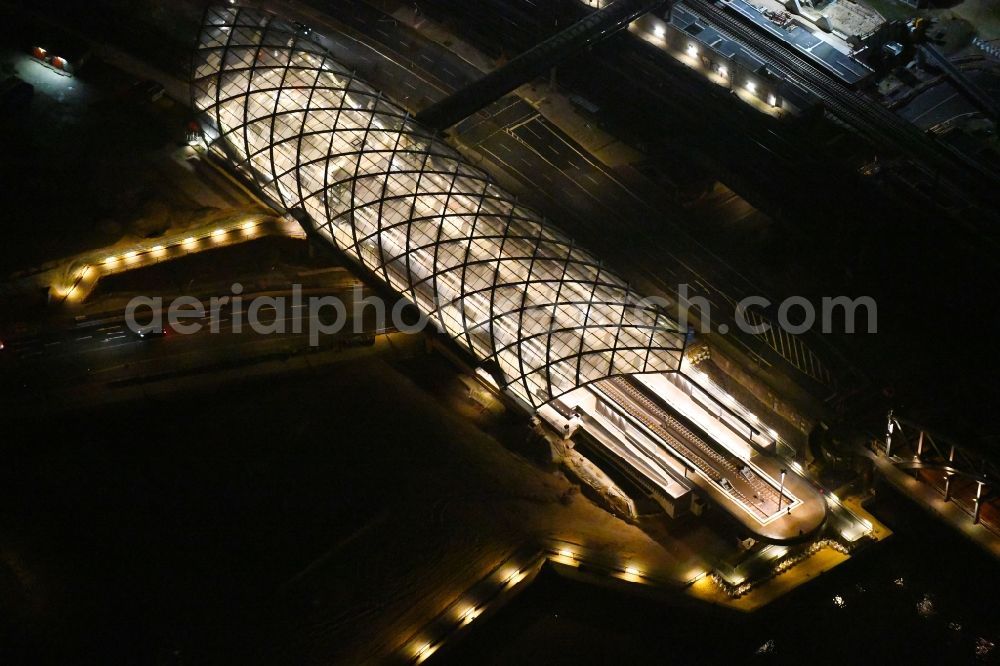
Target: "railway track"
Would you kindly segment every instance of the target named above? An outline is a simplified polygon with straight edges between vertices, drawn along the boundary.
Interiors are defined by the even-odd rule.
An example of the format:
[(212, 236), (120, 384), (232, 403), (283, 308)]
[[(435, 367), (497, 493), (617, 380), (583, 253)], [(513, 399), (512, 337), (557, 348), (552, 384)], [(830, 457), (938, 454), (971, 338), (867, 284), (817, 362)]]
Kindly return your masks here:
[[(665, 441), (714, 483), (720, 486), (723, 478), (737, 479), (742, 466), (718, 452), (625, 379), (619, 376), (600, 382), (599, 388), (651, 431)], [(740, 476), (755, 492), (753, 499), (733, 486), (722, 489), (765, 518), (773, 515), (763, 508), (771, 504), (778, 506), (778, 492), (755, 476), (748, 480)]]
[[(743, 45), (750, 51), (765, 61), (785, 78), (816, 94), (832, 113), (848, 123), (875, 145), (888, 150), (905, 153), (917, 160), (916, 165), (935, 181), (939, 175), (951, 181), (950, 188), (959, 192), (965, 189), (955, 185), (955, 179), (963, 180), (969, 170), (978, 181), (977, 192), (984, 192), (995, 198), (989, 190), (997, 185), (997, 176), (974, 161), (929, 139), (917, 128), (891, 111), (835, 80), (819, 68), (714, 4), (708, 0), (684, 0), (685, 5), (697, 15)], [(956, 167), (965, 173), (953, 173)]]

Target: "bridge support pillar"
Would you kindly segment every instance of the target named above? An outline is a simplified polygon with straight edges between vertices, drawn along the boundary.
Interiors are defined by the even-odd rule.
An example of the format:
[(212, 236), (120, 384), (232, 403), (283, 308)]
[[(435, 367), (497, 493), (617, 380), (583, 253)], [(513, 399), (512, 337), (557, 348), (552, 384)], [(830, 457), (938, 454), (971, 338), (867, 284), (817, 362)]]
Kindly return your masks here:
[[(945, 496), (944, 498), (946, 502), (950, 500), (951, 496), (950, 489), (951, 491), (951, 481), (954, 473), (948, 472), (945, 477)], [(950, 465), (954, 461), (955, 451), (955, 447), (953, 444), (950, 448), (949, 456), (948, 460)]]
[(922, 455), (923, 451), (924, 439), (924, 430), (920, 430), (917, 446), (917, 452), (916, 454), (919, 459)]
[(977, 481), (977, 487), (976, 496), (974, 500), (974, 507), (973, 524), (977, 524), (980, 522), (980, 518), (982, 494), (984, 483), (981, 481)]
[(888, 459), (891, 455), (892, 437), (895, 428), (893, 419), (894, 415), (892, 410), (889, 410), (887, 417), (887, 431), (885, 440), (886, 446), (885, 454)]

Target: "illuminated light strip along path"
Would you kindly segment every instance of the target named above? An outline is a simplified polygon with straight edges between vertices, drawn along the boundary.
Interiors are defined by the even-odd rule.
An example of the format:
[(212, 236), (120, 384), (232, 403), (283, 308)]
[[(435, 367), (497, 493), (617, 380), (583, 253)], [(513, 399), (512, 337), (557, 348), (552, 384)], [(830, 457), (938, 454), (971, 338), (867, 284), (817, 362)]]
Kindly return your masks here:
[(144, 240), (137, 243), (119, 244), (61, 261), (57, 267), (40, 272), (32, 278), (40, 285), (49, 286), (54, 301), (67, 305), (77, 305), (85, 301), (102, 277), (149, 266), (204, 251), (226, 247), (268, 236), (305, 238), (301, 229), (294, 221), (262, 213), (233, 215), (234, 220), (206, 223), (166, 237)]

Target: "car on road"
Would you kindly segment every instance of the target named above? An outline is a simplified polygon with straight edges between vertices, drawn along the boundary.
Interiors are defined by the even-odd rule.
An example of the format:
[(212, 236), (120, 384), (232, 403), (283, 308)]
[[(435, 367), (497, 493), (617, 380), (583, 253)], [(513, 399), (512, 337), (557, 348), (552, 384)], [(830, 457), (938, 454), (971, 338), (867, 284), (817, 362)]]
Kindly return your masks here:
[(144, 341), (154, 339), (162, 338), (167, 336), (167, 330), (163, 327), (158, 327), (150, 326), (148, 327), (144, 327), (134, 332), (137, 338)]
[(153, 80), (143, 80), (134, 84), (134, 91), (138, 96), (151, 102), (156, 102), (164, 97), (165, 93), (165, 89), (163, 85)]
[(723, 477), (720, 481), (720, 484), (723, 489), (729, 492), (733, 492), (734, 488), (731, 483), (728, 479)]

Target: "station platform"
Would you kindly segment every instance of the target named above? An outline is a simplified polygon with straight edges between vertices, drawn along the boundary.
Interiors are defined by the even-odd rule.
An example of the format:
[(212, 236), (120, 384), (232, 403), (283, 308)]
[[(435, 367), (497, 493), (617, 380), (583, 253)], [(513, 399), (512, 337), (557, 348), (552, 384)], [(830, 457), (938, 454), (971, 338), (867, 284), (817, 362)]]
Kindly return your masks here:
[(672, 502), (694, 490), (731, 515), (753, 537), (771, 543), (795, 543), (813, 537), (827, 520), (827, 502), (811, 483), (752, 438), (761, 432), (748, 429), (740, 435), (741, 421), (721, 417), (725, 412), (708, 410), (704, 396), (701, 403), (677, 385), (681, 382), (671, 373), (653, 373), (628, 377), (615, 377), (584, 386), (560, 398), (558, 408), (549, 406), (540, 410), (539, 415), (567, 434), (582, 427), (624, 465), (642, 476), (662, 496)]

